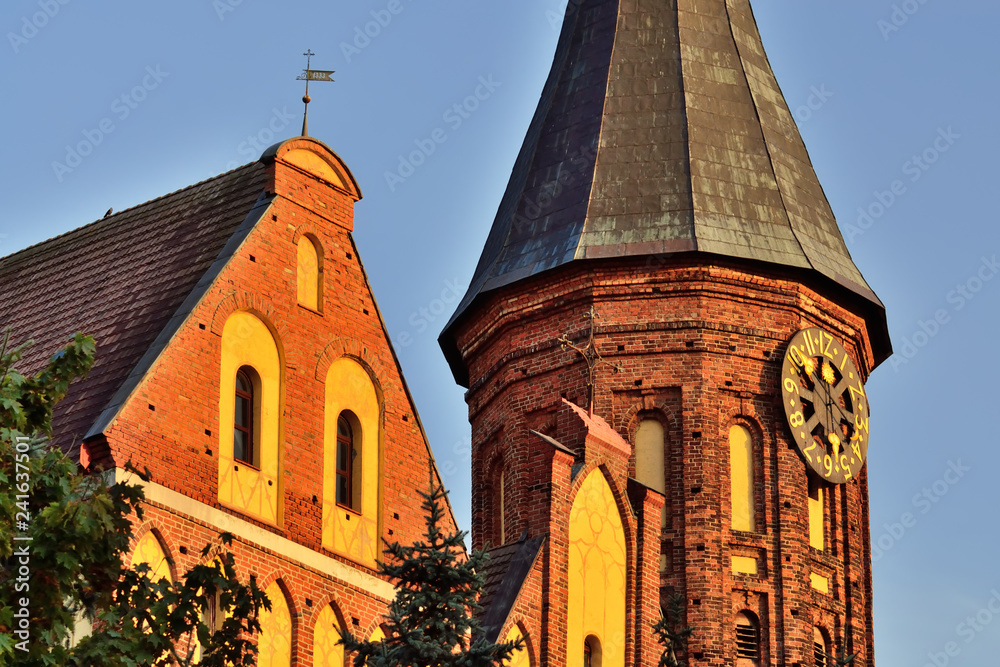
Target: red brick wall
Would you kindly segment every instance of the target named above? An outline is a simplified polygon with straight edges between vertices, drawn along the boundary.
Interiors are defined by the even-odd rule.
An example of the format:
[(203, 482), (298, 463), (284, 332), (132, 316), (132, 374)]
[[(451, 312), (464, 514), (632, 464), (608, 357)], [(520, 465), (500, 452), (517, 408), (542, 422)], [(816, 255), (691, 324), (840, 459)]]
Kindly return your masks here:
[[(382, 538), (410, 543), (419, 537), (425, 523), (419, 492), (428, 490), (430, 452), (402, 380), (350, 234), (353, 223), (353, 198), (279, 160), (274, 167), (275, 201), (190, 314), (106, 433), (111, 456), (119, 468), (128, 460), (150, 469), (154, 482), (348, 564), (352, 562), (321, 548), (322, 526), (324, 399), (326, 370), (334, 359), (346, 354), (355, 357), (372, 372), (383, 401), (382, 436)], [(232, 445), (232, 432), (218, 434), (218, 415), (221, 330), (229, 314), (239, 308), (252, 310), (273, 329), (285, 367), (282, 458), (284, 524), (277, 528), (250, 519), (218, 504), (218, 451)], [(255, 573), (263, 585), (280, 576), (290, 594), (293, 614), (300, 628), (295, 642), (299, 665), (310, 665), (306, 647), (312, 643), (312, 625), (323, 604), (333, 599), (354, 630), (367, 638), (385, 609), (383, 602), (330, 577), (285, 560), (261, 545), (236, 544), (237, 561), (244, 575)], [(176, 563), (175, 574), (186, 570), (215, 531), (165, 507), (152, 509), (148, 514)], [(322, 314), (296, 304), (296, 242), (302, 233), (309, 233), (322, 244), (324, 291)], [(189, 550), (186, 557), (177, 550), (183, 544)], [(454, 528), (453, 518), (447, 513), (448, 528)]]
[[(547, 609), (545, 595), (559, 599), (558, 550), (551, 547), (565, 526), (546, 511), (555, 495), (544, 444), (528, 430), (540, 430), (571, 447), (579, 440), (556, 410), (561, 396), (587, 406), (586, 368), (576, 352), (562, 348), (556, 339), (565, 333), (576, 342), (586, 341), (591, 304), (598, 314), (596, 344), (607, 363), (597, 367), (594, 410), (630, 442), (640, 418), (654, 415), (666, 426), (668, 524), (660, 536), (669, 567), (658, 582), (686, 595), (692, 665), (732, 665), (735, 653), (733, 617), (741, 608), (754, 611), (761, 620), (763, 664), (812, 665), (812, 626), (819, 622), (840, 646), (849, 622), (859, 666), (873, 664), (866, 477), (827, 491), (827, 549), (821, 554), (810, 549), (808, 537), (808, 491), (806, 467), (789, 438), (779, 397), (780, 362), (789, 338), (807, 326), (823, 326), (841, 340), (865, 377), (874, 364), (864, 322), (847, 309), (787, 275), (743, 268), (736, 264), (684, 261), (605, 260), (556, 270), (488, 294), (455, 328), (456, 342), (470, 373), (469, 408), (473, 447), (473, 544), (496, 543), (487, 464), (499, 452), (506, 468), (506, 535), (514, 540), (526, 526), (532, 536), (552, 532), (540, 608)], [(747, 425), (755, 435), (757, 532), (735, 534), (730, 527), (728, 430), (735, 421)], [(755, 577), (731, 572), (730, 555), (758, 556), (760, 574)], [(830, 577), (830, 596), (812, 591), (809, 574), (814, 571)], [(541, 643), (557, 641), (551, 617), (542, 616)], [(656, 665), (657, 651), (643, 650), (634, 664)]]

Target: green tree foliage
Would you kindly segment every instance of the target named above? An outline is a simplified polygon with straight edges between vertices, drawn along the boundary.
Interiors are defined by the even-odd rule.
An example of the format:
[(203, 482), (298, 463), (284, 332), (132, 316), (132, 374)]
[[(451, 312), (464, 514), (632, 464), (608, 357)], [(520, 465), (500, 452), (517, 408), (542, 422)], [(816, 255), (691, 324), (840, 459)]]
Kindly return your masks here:
[(686, 661), (677, 656), (686, 654), (687, 641), (694, 629), (683, 624), (685, 609), (685, 596), (675, 593), (669, 596), (666, 614), (652, 627), (658, 640), (664, 649), (659, 662), (659, 667), (682, 667), (686, 666)]
[(499, 644), (486, 641), (476, 615), (481, 609), (477, 602), (485, 582), (483, 572), (488, 557), (483, 550), (466, 557), (463, 532), (444, 534), (441, 525), (445, 513), (442, 507), (446, 494), (442, 486), (432, 484), (430, 494), (424, 494), (423, 510), (427, 513), (425, 539), (405, 547), (397, 543), (387, 544), (385, 561), (380, 566), (380, 572), (395, 582), (396, 596), (389, 609), (383, 628), (387, 637), (379, 642), (361, 641), (345, 630), (341, 643), (355, 654), (354, 667), (492, 667), (502, 664), (516, 650), (523, 649), (523, 640)]
[[(230, 550), (231, 536), (223, 535), (220, 546), (203, 550), (204, 563), (189, 570), (180, 582), (151, 581), (146, 564), (132, 571), (124, 567), (135, 520), (142, 520), (143, 488), (138, 484), (80, 473), (76, 464), (48, 442), (54, 405), (65, 396), (72, 380), (85, 376), (93, 364), (95, 344), (92, 338), (78, 334), (38, 373), (27, 378), (15, 369), (27, 344), (9, 350), (7, 334), (0, 346), (0, 666), (15, 665), (19, 667), (187, 665), (200, 652), (202, 666), (254, 664), (256, 649), (250, 635), (259, 630), (258, 611), (270, 605), (252, 578), (247, 587), (238, 582)], [(72, 636), (81, 618), (93, 625), (93, 632), (82, 638)], [(148, 475), (132, 470), (144, 482)]]

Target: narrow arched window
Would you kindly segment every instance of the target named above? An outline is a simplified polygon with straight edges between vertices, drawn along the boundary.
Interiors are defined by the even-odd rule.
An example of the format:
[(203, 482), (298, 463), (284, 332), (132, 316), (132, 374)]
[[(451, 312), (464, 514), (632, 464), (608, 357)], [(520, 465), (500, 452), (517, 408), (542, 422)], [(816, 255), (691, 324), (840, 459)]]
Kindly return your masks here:
[(252, 465), (256, 465), (254, 420), (255, 412), (255, 389), (252, 375), (253, 371), (247, 367), (241, 367), (237, 373), (235, 387), (234, 434), (233, 459)]
[(828, 659), (829, 652), (827, 642), (823, 632), (819, 627), (814, 627), (814, 663), (815, 667), (825, 667), (829, 664)]
[[(646, 486), (664, 494), (666, 487), (666, 475), (664, 429), (661, 423), (654, 419), (644, 419), (639, 424), (636, 432), (635, 443), (636, 479)], [(662, 508), (660, 520), (661, 527), (666, 525), (666, 507)]]
[(297, 297), (298, 303), (317, 312), (321, 310), (322, 294), (322, 284), (321, 257), (318, 244), (308, 236), (302, 235), (297, 244)]
[(749, 612), (741, 612), (736, 616), (735, 623), (737, 665), (758, 665), (760, 660), (760, 631), (756, 616)]
[(585, 640), (584, 645), (584, 667), (601, 667), (602, 663), (602, 651), (599, 639), (593, 635), (588, 635)]
[(505, 531), (505, 495), (506, 491), (505, 486), (505, 478), (504, 471), (501, 469), (498, 482), (498, 506), (499, 534), (500, 544), (506, 544)]
[(353, 507), (355, 479), (353, 462), (356, 455), (354, 432), (346, 416), (342, 413), (338, 418), (337, 429), (336, 478), (336, 504), (346, 507)]
[(742, 531), (755, 531), (755, 490), (753, 444), (751, 432), (743, 425), (733, 425), (729, 432), (731, 489), (732, 529)]

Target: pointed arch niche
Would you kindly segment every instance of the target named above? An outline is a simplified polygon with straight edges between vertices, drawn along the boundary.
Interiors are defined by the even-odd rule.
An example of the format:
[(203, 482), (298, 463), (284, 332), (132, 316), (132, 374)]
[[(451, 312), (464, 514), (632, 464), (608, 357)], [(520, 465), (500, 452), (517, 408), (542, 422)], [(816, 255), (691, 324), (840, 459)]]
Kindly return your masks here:
[(297, 268), (296, 272), (297, 290), (297, 300), (300, 305), (317, 312), (322, 312), (323, 296), (323, 256), (322, 247), (317, 239), (310, 234), (303, 234), (297, 240)]
[(332, 605), (326, 604), (320, 613), (315, 624), (313, 635), (313, 667), (344, 667), (344, 646), (338, 645), (343, 627)]
[(567, 656), (569, 665), (583, 665), (586, 641), (594, 645), (593, 637), (599, 642), (602, 667), (623, 667), (625, 663), (626, 540), (622, 519), (612, 491), (601, 469), (593, 469), (580, 486), (570, 511), (568, 545), (569, 552), (568, 565), (569, 580), (568, 593)]
[[(283, 365), (277, 341), (268, 326), (254, 314), (246, 311), (235, 311), (228, 317), (222, 331), (219, 408), (219, 470), (218, 491), (220, 503), (271, 524), (280, 525), (281, 517), (280, 499), (282, 494), (280, 459)], [(245, 421), (253, 425), (248, 436), (236, 426), (240, 421), (237, 411), (237, 376), (251, 378), (253, 388)], [(246, 437), (252, 437), (252, 442), (246, 442)]]
[[(379, 394), (367, 369), (352, 357), (340, 357), (331, 364), (326, 375), (323, 493), (323, 546), (366, 566), (374, 568), (381, 549), (379, 537), (381, 410)], [(343, 492), (347, 478), (349, 491)], [(338, 483), (343, 493), (338, 498)], [(349, 430), (349, 439), (343, 436)]]
[(257, 663), (258, 667), (290, 667), (292, 650), (292, 616), (283, 590), (278, 580), (274, 580), (264, 591), (271, 602), (272, 607), (270, 611), (261, 610), (259, 618), (261, 629), (258, 641), (258, 656)]

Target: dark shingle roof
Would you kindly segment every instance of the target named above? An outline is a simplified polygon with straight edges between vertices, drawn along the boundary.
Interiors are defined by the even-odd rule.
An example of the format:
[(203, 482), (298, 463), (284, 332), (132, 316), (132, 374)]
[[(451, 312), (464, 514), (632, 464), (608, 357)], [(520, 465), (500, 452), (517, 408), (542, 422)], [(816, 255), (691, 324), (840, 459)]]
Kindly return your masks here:
[(880, 361), (890, 350), (882, 305), (853, 262), (794, 121), (767, 60), (748, 0), (632, 0), (582, 0), (570, 3), (551, 70), (469, 288), (441, 337), (442, 344), (457, 376), (462, 376), (450, 337), (452, 327), (479, 295), (578, 260), (661, 254), (700, 253), (770, 264), (806, 272), (860, 298), (873, 320), (873, 346)]
[(487, 641), (496, 641), (540, 552), (544, 537), (526, 539), (526, 534), (521, 540), (491, 549), (485, 575), (486, 581), (479, 602), (483, 609), (481, 619), (484, 634)]
[(27, 351), (19, 368), (25, 374), (35, 372), (78, 331), (94, 336), (98, 344), (95, 366), (87, 378), (72, 385), (69, 396), (56, 410), (54, 441), (66, 448), (88, 434), (157, 338), (244, 221), (264, 189), (267, 177), (264, 164), (254, 163), (111, 216), (0, 259), (0, 329), (12, 328), (12, 343), (33, 339), (35, 344)]

